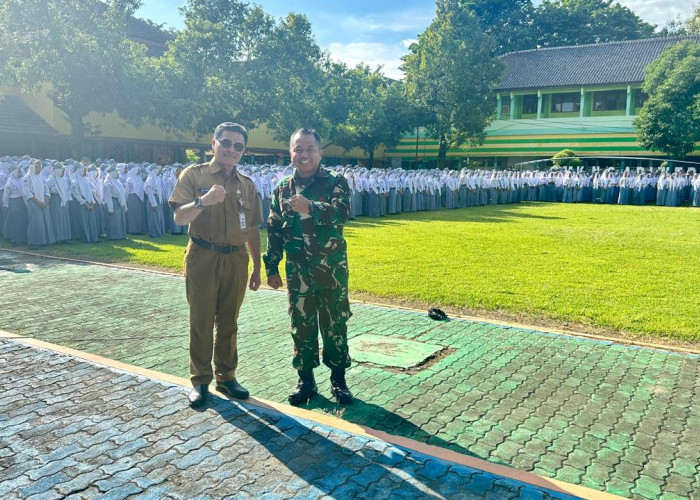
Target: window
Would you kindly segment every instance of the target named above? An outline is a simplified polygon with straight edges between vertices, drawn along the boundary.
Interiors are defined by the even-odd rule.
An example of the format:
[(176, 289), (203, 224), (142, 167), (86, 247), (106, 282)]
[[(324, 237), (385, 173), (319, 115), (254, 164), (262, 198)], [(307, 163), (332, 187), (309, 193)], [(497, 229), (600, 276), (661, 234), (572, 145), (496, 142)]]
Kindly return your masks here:
[(580, 93), (566, 93), (564, 94), (552, 94), (552, 100), (551, 111), (554, 113), (558, 113), (579, 112), (580, 108)]
[(507, 100), (503, 100), (501, 106), (501, 115), (504, 116), (509, 116), (510, 114), (510, 101), (509, 99)]
[(637, 89), (635, 92), (635, 109), (640, 109), (644, 104), (648, 98), (648, 95), (641, 90), (642, 89)]
[(524, 95), (522, 98), (522, 114), (536, 114), (538, 105), (538, 96), (533, 94), (534, 95)]
[(594, 92), (593, 105), (593, 111), (617, 111), (626, 109), (627, 94), (626, 90), (615, 90), (611, 91), (604, 91)]

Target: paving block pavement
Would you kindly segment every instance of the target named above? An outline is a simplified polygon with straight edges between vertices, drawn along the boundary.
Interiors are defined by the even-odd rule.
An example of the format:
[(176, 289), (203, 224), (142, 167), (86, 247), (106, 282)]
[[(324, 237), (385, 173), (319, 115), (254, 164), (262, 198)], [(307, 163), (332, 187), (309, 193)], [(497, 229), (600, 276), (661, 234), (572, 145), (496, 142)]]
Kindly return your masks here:
[[(356, 363), (348, 372), (348, 382), (359, 401), (347, 408), (338, 407), (330, 398), (325, 366), (316, 370), (322, 394), (309, 404), (308, 409), (372, 428), (545, 476), (630, 498), (651, 499), (700, 498), (700, 357), (481, 322), (457, 319), (438, 323), (421, 313), (353, 303), (353, 316), (348, 324), (351, 341), (367, 335), (418, 342), (441, 348), (433, 357), (409, 369), (366, 362)], [(182, 277), (35, 257), (0, 251), (1, 266), (26, 273), (0, 272), (0, 329), (36, 338), (181, 377), (188, 377), (188, 313)], [(239, 380), (257, 396), (282, 403), (295, 383), (285, 294), (262, 290), (246, 294), (239, 324)], [(28, 424), (20, 419), (12, 424), (24, 429)], [(110, 407), (120, 403), (121, 399), (105, 401)]]
[(520, 499), (565, 500), (577, 497), (503, 477), (300, 418), (212, 395), (203, 409), (195, 411), (183, 404), (186, 388), (78, 359), (68, 355), (30, 346), (14, 340), (0, 339), (0, 495), (2, 499), (65, 498), (135, 499), (284, 498), (407, 498)]

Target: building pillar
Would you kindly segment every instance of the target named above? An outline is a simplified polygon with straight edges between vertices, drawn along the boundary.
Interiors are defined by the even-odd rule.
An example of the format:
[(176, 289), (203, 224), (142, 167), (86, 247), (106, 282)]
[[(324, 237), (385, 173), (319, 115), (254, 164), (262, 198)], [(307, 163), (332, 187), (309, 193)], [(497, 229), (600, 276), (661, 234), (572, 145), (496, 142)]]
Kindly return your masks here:
[(496, 117), (497, 121), (502, 119), (502, 98), (500, 93), (497, 93), (497, 102)]
[(542, 109), (543, 100), (542, 93), (539, 89), (538, 91), (538, 95), (537, 114), (537, 119), (539, 120), (541, 119)]
[(582, 118), (584, 117), (585, 97), (585, 92), (583, 86), (580, 91), (580, 108), (579, 117)]
[(509, 112), (511, 121), (514, 120), (515, 112), (515, 96), (511, 91), (510, 96), (510, 107)]
[(631, 86), (629, 85), (627, 86), (626, 107), (626, 116), (630, 116), (631, 114), (632, 95)]

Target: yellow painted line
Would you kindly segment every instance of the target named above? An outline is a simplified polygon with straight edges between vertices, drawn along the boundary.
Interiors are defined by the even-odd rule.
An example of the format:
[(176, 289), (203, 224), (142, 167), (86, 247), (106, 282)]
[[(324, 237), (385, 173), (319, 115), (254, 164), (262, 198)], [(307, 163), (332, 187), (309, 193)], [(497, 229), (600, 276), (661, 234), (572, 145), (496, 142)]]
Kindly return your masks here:
[[(656, 343), (639, 341), (632, 339), (618, 338), (585, 333), (574, 330), (568, 330), (537, 326), (514, 322), (510, 322), (484, 317), (467, 315), (451, 314), (454, 318), (497, 325), (563, 335), (572, 336), (633, 346), (646, 347), (666, 351), (700, 355), (700, 349), (686, 348)], [(183, 277), (180, 273), (128, 266), (121, 264), (115, 264), (42, 254), (21, 250), (4, 248), (0, 246), (0, 250), (44, 258), (48, 258), (78, 263), (95, 265), (118, 269), (157, 274), (172, 277)], [(428, 314), (425, 310), (387, 303), (354, 299), (350, 298), (350, 303), (366, 305), (388, 309), (396, 309), (424, 314)], [(262, 285), (261, 289), (273, 292), (286, 294), (285, 290), (278, 290)]]
[[(382, 441), (428, 455), (538, 487), (591, 500), (611, 500), (624, 498), (606, 492), (602, 492), (578, 485), (569, 484), (559, 480), (548, 478), (532, 473), (497, 464), (442, 448), (349, 422), (339, 418), (284, 404), (253, 397), (245, 400), (238, 400), (258, 407), (301, 418), (346, 432)], [(155, 380), (187, 388), (191, 387), (190, 380), (128, 364), (93, 354), (0, 330), (0, 337), (34, 347), (72, 356), (96, 364), (143, 376)], [(227, 399), (224, 395), (215, 390), (211, 391)], [(186, 400), (183, 393), (183, 406)]]

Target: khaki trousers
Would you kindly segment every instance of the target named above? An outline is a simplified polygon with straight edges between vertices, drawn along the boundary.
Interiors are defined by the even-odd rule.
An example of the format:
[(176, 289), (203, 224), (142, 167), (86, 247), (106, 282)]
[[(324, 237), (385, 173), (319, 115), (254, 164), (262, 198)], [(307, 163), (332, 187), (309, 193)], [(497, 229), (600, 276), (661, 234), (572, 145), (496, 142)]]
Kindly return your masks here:
[[(191, 381), (193, 385), (209, 384), (215, 376), (217, 382), (234, 379), (238, 362), (237, 343), (237, 320), (246, 289), (248, 277), (248, 254), (244, 246), (234, 253), (222, 254), (200, 247), (190, 241), (187, 248), (184, 261), (184, 272), (186, 280), (186, 294), (190, 309), (190, 341), (189, 348)], [(212, 354), (214, 362), (214, 372), (212, 372)]]

